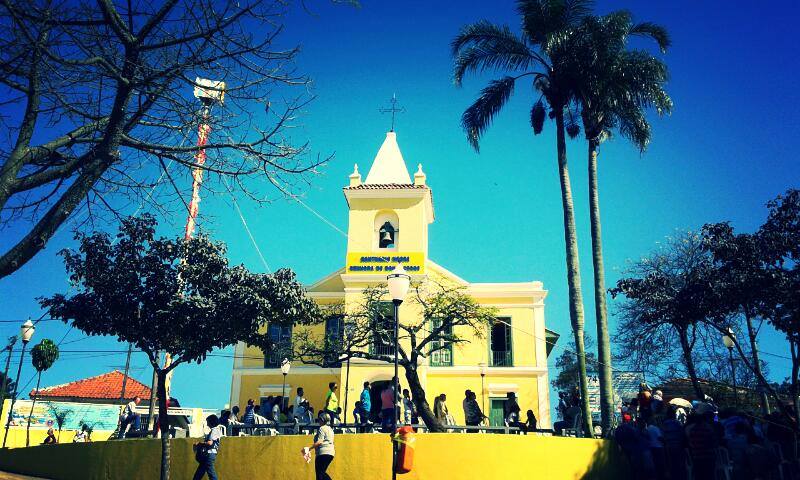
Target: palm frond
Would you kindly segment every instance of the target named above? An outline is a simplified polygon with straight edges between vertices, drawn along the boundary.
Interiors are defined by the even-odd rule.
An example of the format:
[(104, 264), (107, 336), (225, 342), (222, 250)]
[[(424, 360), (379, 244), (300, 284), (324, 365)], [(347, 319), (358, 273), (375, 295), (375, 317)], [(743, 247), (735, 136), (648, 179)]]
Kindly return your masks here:
[(456, 37), (451, 44), (454, 61), (454, 83), (460, 86), (464, 76), (467, 72), (482, 71), (490, 69), (518, 71), (529, 68), (535, 59), (531, 51), (522, 39), (517, 36), (506, 26), (497, 26), (485, 21), (465, 26)]
[(594, 5), (594, 0), (517, 0), (517, 10), (523, 20), (523, 30), (532, 43), (542, 45), (546, 43), (552, 35), (578, 25), (582, 18), (590, 14)]
[(537, 135), (542, 132), (546, 114), (544, 104), (540, 98), (533, 106), (531, 110), (530, 117), (530, 122), (533, 129), (534, 134)]
[(575, 139), (580, 135), (581, 129), (580, 125), (577, 121), (573, 121), (565, 125), (565, 130), (567, 134), (571, 139)]
[(669, 33), (664, 27), (651, 22), (644, 22), (631, 26), (630, 35), (644, 36), (652, 38), (657, 44), (662, 53), (666, 53), (667, 49), (671, 46), (671, 39)]
[(649, 144), (651, 139), (651, 126), (644, 116), (641, 109), (633, 109), (619, 116), (619, 131), (621, 135), (631, 141), (641, 152), (645, 151)]
[(508, 100), (513, 92), (516, 79), (515, 77), (507, 76), (497, 80), (493, 80), (482, 90), (478, 99), (469, 107), (465, 111), (462, 116), (462, 127), (467, 135), (467, 139), (475, 150), (479, 152), (479, 139), (485, 131), (490, 125), (494, 117), (502, 108)]

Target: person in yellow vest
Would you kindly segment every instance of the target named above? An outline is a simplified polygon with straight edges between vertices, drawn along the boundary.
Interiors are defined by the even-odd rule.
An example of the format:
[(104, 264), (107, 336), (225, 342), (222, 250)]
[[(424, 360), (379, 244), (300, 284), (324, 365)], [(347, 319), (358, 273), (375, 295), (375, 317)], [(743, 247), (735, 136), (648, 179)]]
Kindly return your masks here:
[(338, 415), (337, 411), (339, 407), (338, 398), (335, 393), (338, 387), (337, 382), (329, 382), (329, 391), (326, 396), (325, 404), (324, 405), (323, 410), (329, 414), (331, 419), (335, 419)]

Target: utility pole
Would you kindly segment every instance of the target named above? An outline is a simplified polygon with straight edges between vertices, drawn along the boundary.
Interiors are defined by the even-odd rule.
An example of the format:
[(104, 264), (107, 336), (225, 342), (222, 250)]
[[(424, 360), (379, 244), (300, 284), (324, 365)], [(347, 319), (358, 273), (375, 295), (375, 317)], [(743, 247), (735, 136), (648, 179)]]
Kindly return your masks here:
[(126, 361), (120, 397), (120, 402), (124, 403), (126, 391), (127, 382), (129, 374), (131, 356), (133, 347), (132, 343), (129, 343), (128, 348)]
[[(156, 398), (157, 378), (157, 373), (154, 367), (151, 385), (151, 392), (149, 401), (148, 414), (148, 432), (154, 431), (154, 406)], [(158, 364), (160, 360), (160, 352), (156, 352), (156, 364)]]
[[(120, 397), (120, 403), (125, 403), (125, 399), (126, 389), (129, 373), (132, 350), (133, 345), (129, 341), (127, 354), (125, 367), (124, 371)], [(141, 322), (141, 306), (139, 306), (137, 310), (137, 320)]]

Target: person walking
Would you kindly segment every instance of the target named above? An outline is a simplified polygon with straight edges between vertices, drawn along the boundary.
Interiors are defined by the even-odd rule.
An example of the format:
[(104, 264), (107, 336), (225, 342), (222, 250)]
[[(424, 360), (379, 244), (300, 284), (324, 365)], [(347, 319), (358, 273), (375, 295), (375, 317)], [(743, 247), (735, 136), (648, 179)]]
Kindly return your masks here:
[[(469, 390), (465, 405), (465, 415), (466, 425), (471, 426), (479, 426), (486, 417), (481, 410), (476, 398), (476, 394)], [(466, 431), (469, 433), (478, 433), (479, 429), (471, 429)]]
[(331, 419), (337, 415), (337, 410), (339, 406), (338, 398), (335, 392), (338, 387), (337, 382), (329, 382), (329, 392), (327, 393), (325, 403), (323, 409), (326, 413), (328, 413)]
[(332, 480), (332, 477), (326, 472), (335, 457), (334, 438), (334, 432), (330, 425), (332, 418), (327, 412), (321, 412), (318, 418), (319, 427), (315, 435), (313, 444), (309, 447), (304, 447), (300, 452), (306, 455), (307, 450), (314, 449), (316, 454), (315, 459), (315, 475), (316, 480)]
[(224, 435), (223, 428), (220, 424), (217, 416), (213, 414), (206, 417), (206, 422), (210, 430), (205, 436), (203, 442), (199, 442), (194, 445), (195, 455), (198, 465), (192, 480), (201, 480), (206, 474), (209, 480), (217, 480), (218, 478), (215, 469), (215, 461), (220, 448), (220, 440)]
[(403, 392), (403, 400), (402, 398), (404, 413), (404, 422), (407, 426), (413, 424), (416, 417), (416, 410), (408, 389), (404, 389)]
[(255, 423), (254, 419), (255, 413), (255, 405), (253, 399), (248, 399), (246, 409), (245, 407), (245, 412), (242, 418), (242, 422), (246, 424), (251, 424)]
[(360, 401), (363, 409), (366, 413), (366, 418), (363, 419), (365, 422), (370, 419), (372, 407), (371, 400), (370, 382), (365, 381), (363, 385), (363, 389), (360, 395)]
[(385, 385), (385, 386), (381, 393), (381, 417), (382, 431), (386, 433), (391, 432), (391, 428), (393, 423), (393, 419), (395, 414), (395, 395), (393, 386), (394, 382)]

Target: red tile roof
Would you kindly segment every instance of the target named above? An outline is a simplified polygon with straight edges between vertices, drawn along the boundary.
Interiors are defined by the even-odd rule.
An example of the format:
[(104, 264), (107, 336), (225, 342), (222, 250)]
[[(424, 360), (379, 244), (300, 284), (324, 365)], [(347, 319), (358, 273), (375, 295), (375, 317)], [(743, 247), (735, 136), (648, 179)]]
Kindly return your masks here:
[[(57, 398), (98, 399), (118, 399), (122, 391), (123, 373), (117, 370), (108, 373), (59, 385), (39, 389), (38, 397)], [(128, 375), (125, 394), (126, 398), (132, 398), (137, 395), (147, 400), (150, 396), (150, 388)], [(30, 392), (31, 396), (36, 395), (35, 389)]]
[(383, 189), (424, 189), (429, 188), (425, 185), (403, 184), (397, 184), (393, 183), (389, 184), (368, 184), (364, 183), (356, 186), (343, 187), (347, 190), (357, 190), (376, 189), (374, 190)]

